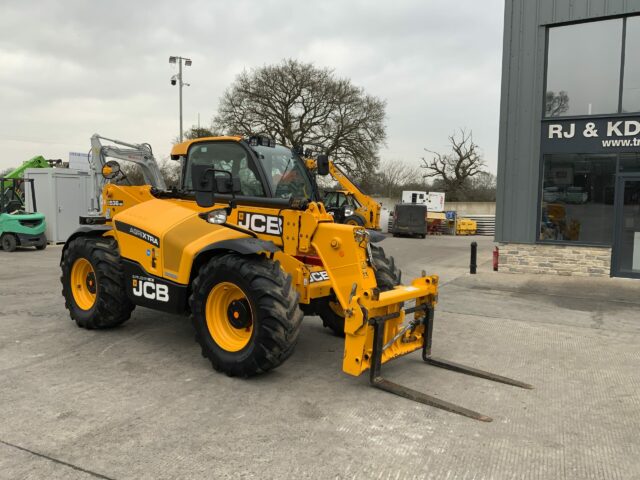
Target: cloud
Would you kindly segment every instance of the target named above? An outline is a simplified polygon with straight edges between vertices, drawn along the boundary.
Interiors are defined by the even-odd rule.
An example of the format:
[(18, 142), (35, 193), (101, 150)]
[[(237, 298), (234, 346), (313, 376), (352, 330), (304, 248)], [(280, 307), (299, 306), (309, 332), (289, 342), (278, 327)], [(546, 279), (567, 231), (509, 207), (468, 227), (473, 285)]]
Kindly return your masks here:
[(422, 0), (385, 2), (346, 1), (300, 2), (292, 0), (238, 1), (233, 2), (186, 0), (179, 3), (153, 0), (96, 2), (80, 0), (53, 1), (9, 0), (0, 5), (0, 149), (0, 170), (39, 154), (52, 158), (66, 158), (69, 151), (88, 151), (90, 136), (95, 132), (130, 142), (150, 142), (159, 158), (167, 155), (178, 132), (178, 91), (168, 83), (176, 68), (168, 63), (169, 54), (191, 57), (194, 65), (185, 69), (184, 112), (185, 129), (198, 122), (208, 125), (223, 91), (240, 71), (293, 58), (333, 68), (338, 76), (347, 77), (369, 93), (387, 99), (388, 140), (382, 156), (417, 164), (425, 147), (434, 150), (447, 149), (447, 136), (460, 126), (473, 130), (476, 142), (482, 147), (491, 169), (496, 170), (503, 4), (500, 0), (480, 2), (469, 0), (454, 3)]

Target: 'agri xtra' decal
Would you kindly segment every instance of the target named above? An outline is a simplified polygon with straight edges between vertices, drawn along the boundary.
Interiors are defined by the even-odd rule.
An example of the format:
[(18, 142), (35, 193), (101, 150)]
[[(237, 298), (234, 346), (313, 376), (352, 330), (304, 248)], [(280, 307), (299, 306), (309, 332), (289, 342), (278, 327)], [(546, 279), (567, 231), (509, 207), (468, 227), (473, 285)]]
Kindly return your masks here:
[(160, 242), (159, 238), (145, 231), (124, 222), (116, 221), (115, 224), (117, 230), (122, 232), (136, 237), (141, 239), (146, 242), (157, 247), (160, 247)]
[(282, 217), (239, 211), (238, 214), (238, 226), (248, 229), (254, 232), (278, 236), (282, 235)]

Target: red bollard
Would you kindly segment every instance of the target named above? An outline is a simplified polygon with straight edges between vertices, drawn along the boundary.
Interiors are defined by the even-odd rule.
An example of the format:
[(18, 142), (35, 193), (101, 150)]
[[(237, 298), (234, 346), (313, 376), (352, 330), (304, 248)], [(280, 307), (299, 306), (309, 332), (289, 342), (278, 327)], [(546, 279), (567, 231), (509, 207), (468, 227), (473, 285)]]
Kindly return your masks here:
[(493, 252), (493, 271), (498, 271), (499, 263), (499, 248), (497, 247), (496, 246)]

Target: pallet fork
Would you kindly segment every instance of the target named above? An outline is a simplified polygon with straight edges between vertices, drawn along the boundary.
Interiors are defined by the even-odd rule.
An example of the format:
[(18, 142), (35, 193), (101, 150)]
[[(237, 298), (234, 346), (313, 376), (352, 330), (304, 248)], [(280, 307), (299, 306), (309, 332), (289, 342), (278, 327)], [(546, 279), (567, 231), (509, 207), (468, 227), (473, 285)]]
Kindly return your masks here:
[[(384, 378), (381, 374), (382, 355), (385, 349), (397, 339), (401, 337), (411, 328), (415, 328), (415, 323), (409, 323), (388, 345), (383, 345), (383, 334), (386, 321), (399, 316), (398, 312), (392, 314), (370, 318), (368, 322), (374, 329), (373, 344), (373, 349), (370, 372), (370, 384), (374, 387), (411, 400), (484, 422), (491, 422), (493, 418), (480, 413), (390, 381)], [(424, 340), (422, 348), (422, 357), (425, 362), (434, 366), (526, 389), (533, 389), (532, 385), (492, 373), (434, 357), (431, 354), (434, 317), (434, 309), (427, 304), (423, 304), (416, 307), (406, 309), (405, 314), (417, 312), (421, 310), (425, 312), (422, 320), (425, 331)]]

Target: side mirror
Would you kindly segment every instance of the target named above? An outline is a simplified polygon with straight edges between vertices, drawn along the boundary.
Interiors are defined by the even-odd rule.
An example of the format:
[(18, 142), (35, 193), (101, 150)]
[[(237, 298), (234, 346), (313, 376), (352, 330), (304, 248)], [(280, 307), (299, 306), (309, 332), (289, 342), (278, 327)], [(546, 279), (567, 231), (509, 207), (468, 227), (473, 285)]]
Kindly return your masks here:
[(325, 176), (329, 174), (329, 159), (327, 155), (319, 155), (316, 160), (317, 170), (317, 174), (321, 176)]
[(236, 193), (241, 193), (241, 186), (239, 178), (232, 176), (231, 172), (215, 169), (207, 165), (193, 165), (191, 173), (193, 187), (197, 204), (202, 207), (211, 207), (215, 202), (215, 194), (230, 194), (234, 197)]
[(119, 163), (115, 161), (111, 160), (105, 163), (102, 167), (101, 173), (103, 177), (108, 180), (114, 179), (120, 174), (121, 170)]

